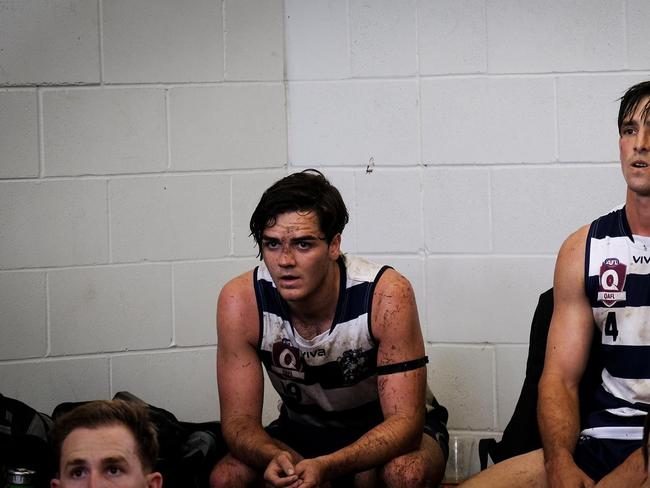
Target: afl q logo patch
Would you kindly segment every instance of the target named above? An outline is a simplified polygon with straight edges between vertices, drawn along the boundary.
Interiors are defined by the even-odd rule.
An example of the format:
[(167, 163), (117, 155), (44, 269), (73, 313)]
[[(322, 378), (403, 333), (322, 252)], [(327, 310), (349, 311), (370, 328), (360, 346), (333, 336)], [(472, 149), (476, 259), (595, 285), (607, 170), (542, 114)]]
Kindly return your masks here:
[(276, 372), (290, 378), (304, 378), (303, 364), (299, 349), (291, 345), (291, 343), (286, 339), (274, 343), (272, 349), (272, 369)]
[(600, 267), (599, 278), (599, 283), (598, 300), (603, 302), (605, 306), (609, 307), (613, 306), (616, 302), (626, 300), (626, 292), (623, 291), (626, 278), (626, 265), (619, 262), (618, 258), (607, 258)]

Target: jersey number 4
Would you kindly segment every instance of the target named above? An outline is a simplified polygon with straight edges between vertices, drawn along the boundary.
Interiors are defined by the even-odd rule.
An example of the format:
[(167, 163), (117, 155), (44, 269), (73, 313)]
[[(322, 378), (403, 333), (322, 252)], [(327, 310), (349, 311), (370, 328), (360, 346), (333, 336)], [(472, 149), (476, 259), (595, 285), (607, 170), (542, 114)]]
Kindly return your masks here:
[(617, 326), (616, 315), (614, 311), (610, 311), (607, 315), (605, 325), (604, 332), (606, 336), (613, 337), (613, 341), (616, 341), (618, 334), (619, 334)]

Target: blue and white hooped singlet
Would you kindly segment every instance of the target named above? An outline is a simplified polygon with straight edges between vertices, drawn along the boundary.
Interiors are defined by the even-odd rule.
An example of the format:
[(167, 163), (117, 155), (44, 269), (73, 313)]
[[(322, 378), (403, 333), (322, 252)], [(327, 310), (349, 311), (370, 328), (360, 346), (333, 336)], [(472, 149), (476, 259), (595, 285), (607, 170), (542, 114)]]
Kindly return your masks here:
[(599, 218), (592, 223), (587, 236), (585, 262), (585, 279), (586, 291), (601, 338), (601, 355), (603, 363), (602, 382), (595, 396), (595, 407), (585, 420), (583, 434), (593, 437), (615, 439), (641, 439), (643, 422), (646, 414), (650, 409), (650, 237), (632, 236), (623, 207)]
[(258, 351), (272, 383), (282, 399), (284, 412), (295, 422), (321, 427), (370, 428), (384, 420), (378, 398), (376, 369), (377, 347), (371, 332), (370, 321), (373, 294), (377, 281), (387, 268), (358, 257), (346, 255), (339, 259), (340, 289), (336, 312), (331, 329), (309, 340), (300, 336), (291, 326), (288, 307), (278, 292), (267, 269), (263, 263), (254, 270), (254, 284), (260, 319), (260, 340)]

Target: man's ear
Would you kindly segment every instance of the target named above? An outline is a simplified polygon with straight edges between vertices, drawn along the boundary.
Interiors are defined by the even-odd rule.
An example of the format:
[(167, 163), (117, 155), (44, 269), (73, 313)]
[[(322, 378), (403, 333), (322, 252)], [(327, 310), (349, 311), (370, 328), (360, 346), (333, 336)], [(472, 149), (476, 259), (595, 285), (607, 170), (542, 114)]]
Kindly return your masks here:
[(334, 236), (329, 244), (329, 251), (330, 257), (334, 260), (338, 259), (339, 256), (341, 251), (340, 252), (341, 240), (341, 234), (339, 233)]
[[(162, 474), (158, 472), (154, 472), (147, 475), (146, 474), (147, 488), (161, 488), (163, 484)], [(55, 487), (50, 487), (53, 488)]]
[(56, 478), (55, 478), (51, 480), (50, 484), (50, 488), (59, 488), (60, 486), (60, 480)]

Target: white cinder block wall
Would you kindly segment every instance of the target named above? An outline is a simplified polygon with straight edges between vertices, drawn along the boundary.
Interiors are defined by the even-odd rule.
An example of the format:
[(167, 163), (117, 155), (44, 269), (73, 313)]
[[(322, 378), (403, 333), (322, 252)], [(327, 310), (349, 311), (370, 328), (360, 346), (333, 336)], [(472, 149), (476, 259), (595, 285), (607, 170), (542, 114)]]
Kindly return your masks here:
[[(256, 252), (246, 230), (249, 216), (262, 190), (278, 177), (306, 167), (320, 167), (341, 190), (353, 217), (344, 235), (344, 248), (393, 265), (411, 279), (416, 291), (427, 348), (431, 386), (450, 411), (451, 430), (479, 437), (500, 433), (510, 418), (523, 377), (530, 321), (539, 293), (551, 286), (555, 254), (566, 234), (622, 201), (625, 188), (617, 165), (616, 100), (630, 84), (650, 78), (650, 3), (644, 0), (586, 0), (554, 2), (507, 0), (199, 0), (184, 3), (172, 0), (0, 0), (0, 391), (48, 412), (60, 402), (110, 397), (124, 388), (186, 420), (216, 420), (214, 301), (224, 281), (254, 265)], [(273, 418), (277, 399), (269, 393), (265, 417)]]

